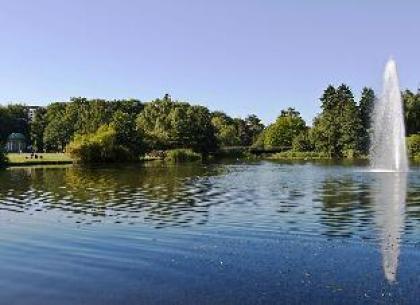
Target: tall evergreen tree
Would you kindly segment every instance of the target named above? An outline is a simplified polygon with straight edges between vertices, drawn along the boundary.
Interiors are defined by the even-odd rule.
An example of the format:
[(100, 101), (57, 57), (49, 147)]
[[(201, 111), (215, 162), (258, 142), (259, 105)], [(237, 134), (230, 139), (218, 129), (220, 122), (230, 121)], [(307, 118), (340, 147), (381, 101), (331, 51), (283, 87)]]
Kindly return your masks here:
[(30, 135), (32, 147), (34, 148), (36, 152), (42, 152), (44, 149), (44, 129), (45, 131), (47, 121), (46, 120), (47, 109), (45, 108), (38, 108), (35, 112), (34, 118), (30, 125)]
[(357, 148), (357, 140), (361, 127), (357, 106), (354, 100), (354, 97), (350, 89), (347, 85), (343, 84), (336, 88), (330, 85), (324, 92), (323, 96), (320, 98), (321, 102), (322, 113), (314, 120), (314, 127), (311, 133), (316, 148), (320, 151), (328, 153), (332, 157), (341, 157), (344, 155), (354, 153)]
[(367, 154), (369, 150), (370, 142), (370, 133), (373, 110), (375, 99), (376, 99), (374, 90), (370, 88), (367, 87), (363, 88), (361, 98), (359, 102), (359, 107), (358, 105), (361, 127), (358, 142), (358, 148), (363, 154)]

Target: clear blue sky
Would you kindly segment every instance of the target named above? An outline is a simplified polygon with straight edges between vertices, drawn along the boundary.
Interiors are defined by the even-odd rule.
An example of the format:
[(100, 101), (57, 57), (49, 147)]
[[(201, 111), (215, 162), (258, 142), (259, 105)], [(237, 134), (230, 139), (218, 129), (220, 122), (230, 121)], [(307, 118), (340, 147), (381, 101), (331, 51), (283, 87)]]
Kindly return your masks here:
[(205, 105), (214, 110), (222, 110), (233, 116), (244, 116), (250, 113), (258, 114), (266, 122), (273, 121), (283, 107), (295, 106), (309, 123), (319, 110), (319, 96), (328, 84), (348, 83), (357, 94), (365, 84), (379, 90), (383, 66), (391, 54), (399, 65), (402, 86), (415, 90), (420, 83), (420, 0), (387, 1), (361, 0), (346, 1), (252, 0), (152, 0), (146, 1), (108, 0), (0, 0), (0, 102), (4, 104), (13, 101), (44, 105), (53, 101), (66, 100), (73, 96), (112, 98), (136, 98), (147, 101), (168, 92), (175, 98)]

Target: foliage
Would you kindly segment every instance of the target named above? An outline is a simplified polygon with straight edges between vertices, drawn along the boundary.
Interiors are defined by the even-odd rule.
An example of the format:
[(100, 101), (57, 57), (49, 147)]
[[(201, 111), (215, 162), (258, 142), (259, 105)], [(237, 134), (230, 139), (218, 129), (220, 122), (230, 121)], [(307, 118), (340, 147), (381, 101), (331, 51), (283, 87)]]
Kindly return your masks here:
[(0, 145), (3, 145), (6, 141), (8, 136), (12, 133), (22, 133), (27, 139), (29, 134), (29, 128), (27, 118), (28, 116), (26, 107), (24, 105), (16, 104), (12, 104), (5, 106), (0, 106)]
[(418, 134), (414, 134), (408, 137), (407, 138), (407, 146), (410, 157), (416, 157), (420, 156), (420, 133)]
[(114, 114), (112, 118), (111, 124), (116, 131), (117, 137), (116, 141), (117, 145), (123, 145), (127, 147), (134, 155), (139, 155), (145, 151), (145, 147), (141, 135), (137, 132), (135, 119), (136, 113), (128, 113), (121, 110), (117, 110)]
[(166, 153), (165, 160), (168, 161), (178, 163), (183, 162), (187, 162), (198, 161), (202, 159), (202, 155), (190, 149), (171, 149), (173, 150), (168, 150)]
[[(321, 113), (315, 117), (311, 128), (307, 128), (298, 111), (292, 108), (283, 111), (274, 123), (265, 128), (258, 116), (250, 115), (245, 118), (233, 118), (220, 111), (210, 112), (207, 108), (173, 100), (168, 94), (145, 105), (137, 100), (117, 100), (89, 99), (78, 97), (64, 103), (52, 103), (47, 107), (38, 109), (32, 122), (28, 123), (28, 108), (23, 105), (0, 106), (0, 147), (4, 147), (7, 137), (14, 132), (22, 133), (31, 140), (31, 144), (35, 151), (63, 152), (67, 146), (72, 148), (78, 141), (90, 142), (104, 125), (115, 131), (114, 148), (122, 149), (122, 155), (130, 159), (135, 158), (144, 153), (154, 150), (189, 149), (202, 154), (217, 153), (220, 147), (229, 148), (253, 146), (261, 149), (291, 148), (295, 151), (316, 151), (335, 158), (356, 156), (361, 154), (366, 155), (369, 148), (372, 109), (375, 101), (375, 92), (369, 88), (364, 88), (358, 106), (349, 87), (343, 84), (337, 87), (328, 86), (321, 97)], [(402, 94), (406, 127), (408, 136), (420, 133), (420, 89), (415, 93), (407, 89)]]
[(134, 126), (134, 121), (138, 114), (143, 109), (143, 105), (138, 100), (122, 100), (108, 101), (99, 99), (89, 100), (82, 98), (73, 98), (67, 103), (53, 103), (47, 107), (46, 119), (44, 133), (44, 146), (49, 151), (62, 151), (65, 147), (73, 138), (76, 134), (81, 135), (93, 133), (102, 125), (109, 124), (113, 121), (115, 113), (118, 112), (126, 113)]
[(405, 90), (402, 95), (404, 107), (405, 120), (407, 136), (408, 135), (420, 133), (420, 90), (419, 88), (416, 94), (408, 90)]
[(241, 140), (238, 133), (238, 128), (244, 129), (245, 127), (243, 121), (239, 119), (235, 121), (235, 120), (229, 117), (225, 114), (221, 112), (216, 112), (211, 115), (213, 116), (211, 120), (213, 126), (215, 127), (216, 137), (220, 146), (224, 147), (229, 146), (237, 146), (241, 145)]
[(147, 104), (137, 118), (137, 131), (144, 137), (148, 149), (162, 149), (189, 148), (205, 154), (217, 150), (218, 147), (214, 128), (211, 122), (211, 115), (207, 108), (200, 106), (195, 106), (185, 103), (174, 101), (167, 95), (163, 99), (159, 99)]
[(269, 159), (278, 160), (305, 160), (328, 159), (330, 158), (328, 154), (323, 152), (308, 151), (304, 152), (298, 151), (289, 150), (287, 151), (281, 152), (274, 154), (269, 157)]
[(367, 154), (369, 150), (370, 142), (371, 123), (374, 104), (376, 98), (373, 89), (365, 87), (363, 88), (361, 97), (358, 108), (359, 110), (360, 121), (361, 127), (359, 131), (357, 149), (363, 154)]
[(66, 110), (66, 104), (62, 103), (52, 103), (47, 109), (46, 119), (44, 132), (43, 139), (44, 147), (49, 151), (63, 151), (65, 147), (70, 140), (74, 133), (74, 123), (70, 118), (70, 116)]
[(337, 158), (354, 151), (358, 148), (358, 137), (362, 128), (359, 112), (352, 93), (348, 86), (342, 84), (337, 89), (330, 85), (325, 91), (321, 98), (322, 106), (322, 113), (315, 118), (311, 135), (315, 149), (320, 152), (326, 153), (332, 157)]
[(130, 150), (126, 147), (118, 144), (118, 135), (114, 127), (110, 125), (103, 125), (95, 133), (80, 135), (76, 135), (73, 141), (67, 146), (67, 150), (71, 157), (78, 161), (85, 163), (105, 162), (126, 161), (133, 160), (136, 156), (132, 154)]
[(46, 119), (47, 109), (42, 107), (37, 109), (36, 109), (33, 121), (30, 124), (30, 137), (33, 149), (37, 152), (42, 152), (44, 149), (44, 133), (46, 126)]
[(256, 141), (258, 137), (264, 129), (265, 126), (257, 116), (253, 114), (251, 114), (246, 117), (244, 121), (245, 125), (245, 130), (242, 134), (240, 131), (240, 135), (241, 143), (244, 146), (249, 146)]
[(313, 151), (314, 148), (311, 141), (308, 128), (306, 129), (301, 132), (295, 137), (294, 138), (292, 142), (292, 149), (293, 151), (297, 151), (304, 152)]
[(8, 161), (8, 159), (2, 147), (0, 145), (0, 168), (5, 166)]
[(244, 119), (238, 118), (233, 119), (222, 112), (217, 111), (212, 113), (212, 123), (215, 128), (216, 132), (216, 136), (218, 140), (219, 145), (223, 147), (236, 146), (251, 146), (257, 139), (259, 135), (263, 130), (264, 126), (261, 121), (257, 116), (252, 114), (248, 116)]
[(301, 118), (300, 113), (293, 108), (289, 108), (282, 111), (276, 122), (268, 126), (260, 136), (262, 138), (256, 141), (262, 143), (264, 147), (270, 148), (271, 147), (291, 147), (294, 138), (306, 129), (305, 121)]

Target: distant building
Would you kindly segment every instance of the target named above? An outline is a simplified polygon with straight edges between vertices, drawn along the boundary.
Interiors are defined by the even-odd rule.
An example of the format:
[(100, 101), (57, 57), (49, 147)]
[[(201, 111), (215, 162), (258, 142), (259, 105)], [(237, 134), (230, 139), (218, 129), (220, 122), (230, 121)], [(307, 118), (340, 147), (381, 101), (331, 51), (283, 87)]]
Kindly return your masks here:
[(6, 144), (6, 151), (9, 152), (22, 152), (26, 151), (26, 138), (23, 134), (19, 133), (13, 133), (8, 136)]
[(32, 122), (35, 118), (36, 111), (41, 108), (43, 107), (40, 106), (27, 106), (28, 120), (28, 122)]

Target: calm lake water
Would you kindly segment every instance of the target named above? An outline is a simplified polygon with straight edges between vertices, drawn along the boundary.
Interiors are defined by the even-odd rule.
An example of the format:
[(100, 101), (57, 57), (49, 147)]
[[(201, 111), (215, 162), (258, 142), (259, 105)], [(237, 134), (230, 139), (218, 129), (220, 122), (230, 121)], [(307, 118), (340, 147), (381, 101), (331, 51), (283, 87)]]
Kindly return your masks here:
[(370, 173), (365, 166), (312, 163), (277, 163), (273, 162), (202, 164), (171, 166), (153, 162), (148, 164), (93, 168), (63, 167), (16, 168), (0, 171), (0, 304), (310, 304), (420, 304), (420, 168), (414, 166), (408, 174)]

